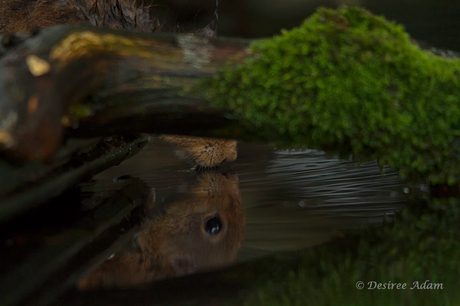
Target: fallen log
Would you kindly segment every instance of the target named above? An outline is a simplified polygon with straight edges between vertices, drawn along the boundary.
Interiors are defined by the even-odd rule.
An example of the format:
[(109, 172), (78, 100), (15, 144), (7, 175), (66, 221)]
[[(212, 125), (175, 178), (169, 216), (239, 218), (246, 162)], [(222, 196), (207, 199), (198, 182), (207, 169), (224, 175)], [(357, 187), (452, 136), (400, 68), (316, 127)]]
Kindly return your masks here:
[(276, 37), (255, 42), (187, 35), (154, 35), (112, 31), (103, 29), (64, 27), (47, 29), (22, 43), (0, 60), (0, 143), (11, 153), (31, 159), (42, 159), (51, 155), (62, 139), (62, 126), (79, 126), (86, 136), (110, 132), (122, 133), (126, 131), (171, 133), (201, 136), (229, 137), (263, 141), (287, 148), (314, 148), (357, 157), (363, 160), (378, 160), (381, 165), (388, 164), (404, 177), (428, 179), (432, 183), (454, 184), (460, 180), (460, 122), (460, 61), (456, 52), (423, 51), (400, 26), (359, 8), (343, 8), (336, 10), (321, 9), (301, 26)]
[[(158, 132), (157, 128), (167, 125), (167, 130), (173, 133), (180, 133), (193, 127), (193, 121), (207, 128), (207, 120), (198, 120), (217, 116), (224, 120), (223, 113), (210, 110), (208, 101), (192, 94), (184, 94), (185, 90), (196, 84), (201, 77), (212, 75), (229, 59), (240, 61), (248, 55), (248, 41), (232, 39), (202, 37), (193, 35), (143, 34), (125, 31), (115, 31), (104, 28), (69, 26), (60, 26), (42, 30), (39, 34), (12, 44), (0, 60), (0, 146), (15, 156), (33, 160), (42, 160), (50, 157), (61, 143), (64, 127), (72, 125), (102, 109), (101, 116), (97, 121), (103, 125), (115, 116), (134, 114), (138, 116), (147, 113), (138, 108), (145, 108), (148, 101), (148, 113), (152, 113), (159, 122), (152, 122), (152, 132)], [(181, 120), (181, 124), (165, 124), (172, 117)], [(220, 120), (211, 120), (214, 125), (224, 125)], [(119, 106), (111, 111), (106, 109), (115, 104)], [(90, 100), (80, 105), (74, 104), (85, 99)]]

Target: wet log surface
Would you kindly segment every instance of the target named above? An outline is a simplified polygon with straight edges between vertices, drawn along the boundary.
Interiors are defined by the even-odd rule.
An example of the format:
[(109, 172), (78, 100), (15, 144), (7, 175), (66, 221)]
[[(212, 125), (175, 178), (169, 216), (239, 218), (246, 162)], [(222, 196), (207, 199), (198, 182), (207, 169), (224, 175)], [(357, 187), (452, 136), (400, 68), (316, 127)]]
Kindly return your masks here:
[[(68, 108), (75, 103), (91, 97), (92, 109), (76, 110), (76, 120), (89, 117), (99, 110), (104, 109), (104, 114), (95, 121), (102, 125), (121, 113), (140, 115), (139, 108), (143, 109), (144, 115), (155, 114), (154, 120), (168, 115), (180, 117), (182, 126), (193, 126), (197, 116), (217, 116), (224, 120), (224, 114), (209, 110), (208, 102), (183, 93), (201, 78), (211, 75), (231, 58), (236, 62), (248, 56), (247, 49), (249, 41), (230, 39), (204, 37), (192, 35), (154, 35), (90, 27), (62, 26), (45, 29), (36, 35), (29, 38), (10, 39), (0, 60), (0, 144), (9, 154), (32, 160), (42, 160), (52, 156), (61, 143), (64, 127), (75, 123), (67, 115)], [(175, 133), (179, 122), (162, 120), (160, 126), (167, 125), (170, 133)], [(153, 124), (148, 132), (155, 131), (160, 124)], [(112, 113), (108, 108), (114, 105), (119, 105)], [(91, 129), (101, 135), (99, 129)]]

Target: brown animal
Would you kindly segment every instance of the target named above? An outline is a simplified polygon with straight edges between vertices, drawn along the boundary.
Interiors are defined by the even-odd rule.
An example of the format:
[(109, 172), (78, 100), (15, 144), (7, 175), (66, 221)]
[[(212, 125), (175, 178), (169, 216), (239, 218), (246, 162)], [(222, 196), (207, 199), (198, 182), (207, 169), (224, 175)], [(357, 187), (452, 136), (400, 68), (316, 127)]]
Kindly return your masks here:
[(79, 283), (79, 289), (92, 289), (100, 287), (127, 287), (162, 278), (181, 276), (194, 272), (224, 266), (234, 261), (244, 236), (245, 218), (243, 213), (241, 196), (239, 191), (237, 175), (232, 173), (204, 173), (192, 184), (182, 198), (169, 204), (163, 205), (155, 204), (153, 210), (153, 216), (144, 222), (134, 244), (129, 250), (115, 255), (104, 262)]
[[(29, 32), (33, 30), (54, 25), (71, 24), (88, 24), (96, 26), (103, 26), (115, 29), (128, 29), (146, 32), (152, 32), (160, 30), (160, 24), (149, 18), (149, 9), (143, 6), (139, 7), (132, 0), (0, 0), (0, 34), (24, 32)], [(223, 140), (192, 137), (170, 136), (162, 136), (163, 139), (178, 146), (178, 156), (201, 167), (211, 167), (226, 162), (234, 161), (237, 157), (237, 142), (233, 140)], [(210, 35), (216, 32), (206, 28), (197, 32)], [(213, 21), (210, 25), (215, 25)]]

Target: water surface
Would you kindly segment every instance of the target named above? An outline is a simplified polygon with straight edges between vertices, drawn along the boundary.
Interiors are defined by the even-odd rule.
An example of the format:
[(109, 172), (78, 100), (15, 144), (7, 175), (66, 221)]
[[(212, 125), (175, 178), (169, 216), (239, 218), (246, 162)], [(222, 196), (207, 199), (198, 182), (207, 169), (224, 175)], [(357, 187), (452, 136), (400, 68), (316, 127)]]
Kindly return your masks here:
[[(143, 271), (155, 268), (160, 270), (143, 277), (144, 282), (218, 268), (277, 252), (301, 249), (324, 243), (341, 236), (346, 230), (359, 230), (371, 223), (379, 225), (384, 217), (389, 218), (404, 207), (409, 190), (397, 174), (386, 167), (380, 169), (376, 162), (359, 163), (348, 160), (326, 157), (324, 153), (315, 150), (297, 151), (276, 151), (264, 145), (240, 143), (238, 160), (223, 168), (195, 171), (175, 157), (172, 148), (158, 138), (153, 137), (151, 142), (137, 155), (95, 176), (93, 182), (86, 188), (87, 202), (104, 194), (113, 183), (135, 178), (143, 181), (149, 194), (148, 217), (142, 221), (141, 229), (124, 249), (119, 250), (103, 265), (112, 267), (111, 273), (118, 277), (132, 279), (133, 272), (125, 272), (133, 266), (120, 268), (115, 258), (140, 258), (151, 257), (150, 268), (141, 265), (134, 268)], [(225, 233), (211, 236), (205, 230), (216, 214), (221, 220)], [(119, 282), (123, 286), (140, 284), (141, 279)], [(96, 274), (108, 269), (99, 267)]]

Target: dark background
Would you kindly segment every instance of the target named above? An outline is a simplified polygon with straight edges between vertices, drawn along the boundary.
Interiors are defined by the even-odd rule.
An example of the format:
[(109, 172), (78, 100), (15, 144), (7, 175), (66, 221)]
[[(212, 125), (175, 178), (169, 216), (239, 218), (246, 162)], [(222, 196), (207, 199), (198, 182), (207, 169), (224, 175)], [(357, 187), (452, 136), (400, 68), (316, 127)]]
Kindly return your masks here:
[[(445, 48), (460, 51), (460, 0), (219, 0), (219, 10), (218, 35), (252, 38), (271, 36), (280, 32), (282, 28), (289, 29), (298, 25), (315, 11), (317, 7), (322, 6), (334, 8), (344, 4), (362, 6), (377, 14), (382, 15), (389, 19), (405, 25), (406, 29), (414, 38), (439, 48)], [(202, 28), (212, 21), (216, 0), (153, 0), (151, 4), (153, 14), (159, 18), (160, 22), (173, 29), (186, 28)]]

